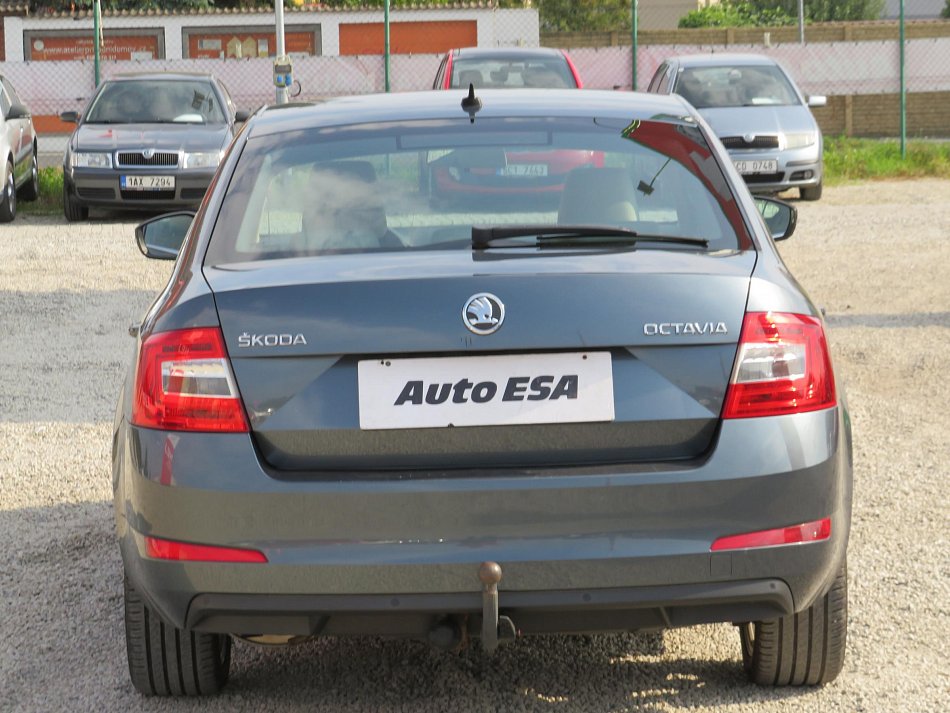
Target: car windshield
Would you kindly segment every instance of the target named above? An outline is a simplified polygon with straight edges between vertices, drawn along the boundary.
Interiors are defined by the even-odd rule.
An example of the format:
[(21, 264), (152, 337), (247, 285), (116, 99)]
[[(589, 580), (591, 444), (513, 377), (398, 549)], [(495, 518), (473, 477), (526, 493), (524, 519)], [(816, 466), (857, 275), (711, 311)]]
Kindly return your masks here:
[[(472, 250), (473, 226), (538, 226), (538, 233), (567, 226), (609, 226), (647, 235), (690, 237), (708, 241), (708, 250), (736, 249), (750, 244), (730, 186), (697, 126), (679, 121), (647, 121), (540, 119), (478, 119), (472, 124), (467, 117), (461, 120), (417, 121), (326, 128), (252, 138), (247, 143), (225, 197), (206, 258), (207, 265), (326, 254), (449, 249)], [(639, 247), (696, 251), (699, 246), (640, 242)], [(534, 247), (536, 237), (530, 230), (513, 244)], [(583, 240), (597, 238), (588, 231)]]
[(727, 66), (687, 68), (682, 71), (676, 85), (675, 91), (698, 109), (753, 106), (798, 105), (800, 101), (787, 76), (775, 65), (757, 65), (753, 66)]
[(459, 58), (453, 63), (450, 86), (467, 88), (471, 83), (477, 88), (576, 88), (576, 83), (564, 57), (539, 58), (485, 58), (471, 59)]
[(166, 80), (162, 79), (106, 82), (97, 95), (85, 118), (85, 123), (105, 123), (112, 124), (135, 123), (181, 123), (220, 124), (226, 121), (224, 112), (218, 97), (209, 81), (197, 79)]

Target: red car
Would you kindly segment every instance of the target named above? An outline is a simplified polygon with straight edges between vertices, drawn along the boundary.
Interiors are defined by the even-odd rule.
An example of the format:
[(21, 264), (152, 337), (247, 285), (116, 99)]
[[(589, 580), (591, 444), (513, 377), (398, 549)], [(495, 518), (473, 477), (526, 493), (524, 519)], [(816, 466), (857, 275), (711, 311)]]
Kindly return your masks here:
[[(583, 84), (577, 69), (567, 53), (559, 48), (464, 48), (451, 50), (444, 55), (433, 83), (433, 89), (468, 89), (471, 84), (477, 91), (481, 89), (533, 88), (546, 89), (581, 89)], [(467, 194), (500, 192), (520, 194), (559, 193), (563, 186), (563, 177), (572, 170), (584, 166), (603, 167), (603, 156), (599, 152), (558, 150), (554, 151), (507, 151), (501, 161), (467, 160), (458, 162), (449, 169), (436, 166), (433, 175), (435, 185), (439, 191), (449, 195), (462, 190)], [(523, 185), (512, 191), (511, 179), (517, 176)]]
[(582, 88), (583, 84), (578, 72), (570, 57), (563, 50), (548, 48), (463, 48), (451, 50), (443, 56), (432, 89), (468, 88), (470, 83), (476, 88)]

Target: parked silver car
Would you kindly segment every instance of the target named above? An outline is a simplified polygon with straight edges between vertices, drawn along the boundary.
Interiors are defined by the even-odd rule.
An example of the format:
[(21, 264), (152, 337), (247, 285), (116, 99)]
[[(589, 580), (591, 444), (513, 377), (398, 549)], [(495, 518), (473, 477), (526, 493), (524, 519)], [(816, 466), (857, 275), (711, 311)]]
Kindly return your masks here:
[(153, 73), (122, 75), (102, 83), (81, 116), (74, 112), (63, 112), (61, 119), (79, 123), (68, 144), (64, 159), (64, 211), (67, 221), (86, 220), (90, 206), (114, 209), (160, 210), (181, 207), (196, 207), (202, 199), (226, 147), (235, 133), (235, 124), (249, 115), (236, 110), (226, 89), (213, 75), (194, 73)]
[(825, 106), (827, 97), (819, 95), (804, 96), (786, 71), (768, 56), (748, 54), (711, 54), (673, 57), (662, 62), (647, 88), (650, 92), (681, 95), (696, 107), (729, 151), (737, 170), (753, 192), (771, 193), (797, 187), (803, 200), (818, 200), (822, 193), (822, 133), (809, 107)]
[(7, 78), (0, 75), (0, 179), (2, 179), (2, 197), (0, 197), (0, 222), (11, 222), (16, 216), (18, 192), (21, 199), (31, 201), (38, 197), (39, 187), (37, 156), (37, 141), (30, 113), (20, 100), (14, 88)]

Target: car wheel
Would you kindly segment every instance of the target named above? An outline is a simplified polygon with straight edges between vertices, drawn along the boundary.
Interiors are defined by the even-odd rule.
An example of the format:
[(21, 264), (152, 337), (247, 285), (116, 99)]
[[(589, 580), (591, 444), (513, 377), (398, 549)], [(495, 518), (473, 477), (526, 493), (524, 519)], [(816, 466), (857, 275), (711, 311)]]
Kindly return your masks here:
[(820, 199), (822, 195), (822, 183), (819, 183), (814, 186), (808, 187), (800, 187), (800, 196), (801, 200), (810, 201), (815, 201)]
[(125, 620), (127, 652), (130, 675), (135, 688), (144, 695), (167, 696), (193, 696), (217, 693), (227, 683), (230, 666), (231, 640), (227, 635), (201, 633), (186, 629), (179, 629), (164, 622), (142, 599), (126, 578), (125, 585)]
[(2, 196), (0, 200), (0, 222), (11, 222), (15, 217), (17, 204), (13, 162), (8, 160), (6, 172), (7, 176)]
[(34, 201), (38, 199), (39, 195), (39, 187), (38, 164), (35, 146), (34, 147), (31, 169), (31, 173), (29, 181), (22, 187), (20, 197), (25, 201)]
[(772, 620), (744, 623), (739, 625), (744, 667), (751, 681), (761, 685), (784, 686), (821, 685), (834, 680), (842, 669), (846, 646), (847, 616), (847, 567), (843, 564), (830, 590), (810, 607), (802, 612)]
[(86, 220), (89, 214), (89, 208), (81, 203), (76, 197), (74, 197), (67, 184), (64, 181), (63, 194), (63, 202), (64, 214), (67, 221), (72, 222)]

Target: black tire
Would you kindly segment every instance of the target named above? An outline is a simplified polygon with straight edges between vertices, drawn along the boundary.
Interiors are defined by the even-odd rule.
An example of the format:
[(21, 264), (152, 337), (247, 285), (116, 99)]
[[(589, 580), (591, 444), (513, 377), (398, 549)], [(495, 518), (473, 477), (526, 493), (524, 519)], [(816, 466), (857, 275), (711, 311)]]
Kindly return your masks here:
[(842, 669), (845, 656), (847, 625), (847, 567), (843, 564), (830, 590), (809, 608), (799, 613), (777, 619), (739, 624), (744, 667), (751, 681), (760, 685), (783, 686), (823, 685), (834, 680)]
[(17, 201), (14, 173), (14, 167), (12, 161), (8, 159), (7, 163), (6, 178), (0, 198), (0, 223), (10, 222), (13, 221), (16, 215)]
[(814, 186), (808, 187), (800, 187), (800, 199), (806, 201), (816, 201), (820, 199), (822, 195), (823, 186), (821, 182), (820, 182)]
[(155, 612), (149, 608), (126, 579), (125, 584), (125, 620), (127, 651), (130, 676), (135, 687), (140, 693), (150, 696), (194, 696), (218, 693), (228, 680), (230, 665), (231, 641), (228, 635), (209, 634), (179, 629), (163, 622)]
[(64, 180), (63, 195), (63, 204), (65, 219), (70, 222), (83, 221), (87, 219), (89, 214), (89, 208), (81, 203), (72, 193)]
[(37, 200), (39, 196), (38, 160), (37, 159), (36, 147), (34, 144), (31, 169), (31, 176), (27, 183), (20, 188), (20, 198), (25, 201), (31, 202)]

